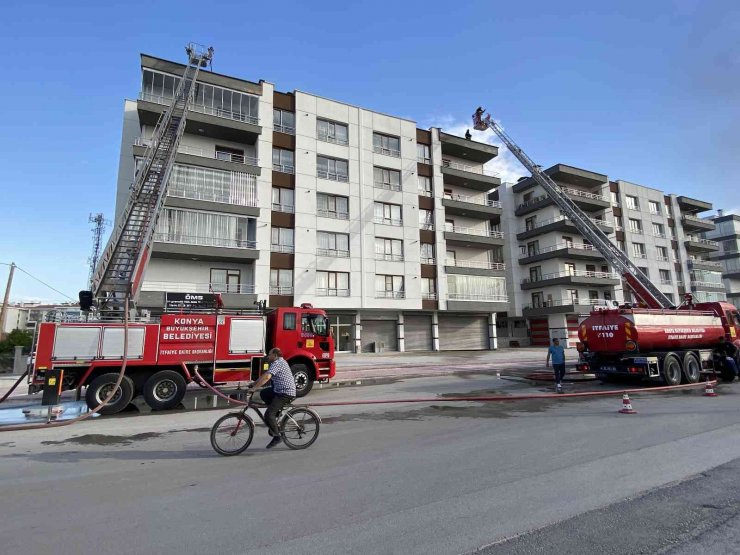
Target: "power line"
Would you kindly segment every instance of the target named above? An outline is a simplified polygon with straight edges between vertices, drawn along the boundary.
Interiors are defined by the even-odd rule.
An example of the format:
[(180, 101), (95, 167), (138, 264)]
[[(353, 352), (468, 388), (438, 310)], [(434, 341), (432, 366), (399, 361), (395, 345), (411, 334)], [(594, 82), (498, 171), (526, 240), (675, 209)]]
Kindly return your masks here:
[[(76, 300), (68, 295), (62, 292), (40, 279), (30, 273), (19, 266), (16, 265), (15, 267), (22, 272), (43, 285), (61, 295), (74, 302), (76, 302)], [(11, 265), (8, 263), (0, 263), (0, 264), (4, 265), (9, 266)]]

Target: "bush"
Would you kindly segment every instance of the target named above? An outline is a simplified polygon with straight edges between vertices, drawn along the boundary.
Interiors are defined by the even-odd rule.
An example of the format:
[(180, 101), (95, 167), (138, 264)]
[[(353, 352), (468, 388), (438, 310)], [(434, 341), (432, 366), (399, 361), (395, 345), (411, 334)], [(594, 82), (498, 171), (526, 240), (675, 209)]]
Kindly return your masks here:
[(27, 352), (31, 348), (33, 339), (32, 334), (28, 331), (16, 329), (9, 333), (7, 337), (2, 341), (0, 341), (0, 353), (13, 353), (15, 346), (22, 346)]

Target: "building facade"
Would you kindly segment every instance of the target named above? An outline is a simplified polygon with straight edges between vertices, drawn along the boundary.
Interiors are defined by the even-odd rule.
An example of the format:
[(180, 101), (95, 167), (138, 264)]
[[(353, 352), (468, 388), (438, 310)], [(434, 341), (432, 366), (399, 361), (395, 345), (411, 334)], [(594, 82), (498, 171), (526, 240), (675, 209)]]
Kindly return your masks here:
[(719, 209), (717, 215), (710, 218), (716, 229), (704, 233), (704, 238), (718, 243), (718, 250), (710, 254), (711, 262), (716, 265), (713, 270), (721, 271), (725, 293), (728, 301), (740, 309), (740, 215), (734, 214), (725, 214)]

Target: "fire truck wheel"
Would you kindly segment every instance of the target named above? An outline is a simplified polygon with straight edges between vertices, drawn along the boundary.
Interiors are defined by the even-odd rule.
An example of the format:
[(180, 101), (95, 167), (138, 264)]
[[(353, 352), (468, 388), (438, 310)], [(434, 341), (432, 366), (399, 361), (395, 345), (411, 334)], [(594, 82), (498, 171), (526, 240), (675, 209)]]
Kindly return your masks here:
[(303, 397), (309, 393), (313, 386), (314, 382), (312, 373), (305, 364), (300, 363), (296, 363), (290, 366), (296, 383), (296, 393), (297, 397)]
[[(118, 373), (109, 373), (98, 376), (87, 387), (85, 398), (87, 406), (92, 410), (105, 400), (110, 393), (118, 378)], [(115, 414), (121, 411), (128, 406), (132, 399), (134, 394), (134, 385), (132, 380), (128, 376), (124, 376), (119, 388), (108, 404), (100, 410), (100, 414), (107, 415)]]
[(669, 353), (665, 358), (663, 362), (663, 380), (667, 386), (673, 386), (681, 384), (682, 373), (681, 364), (679, 358), (673, 353)]
[(687, 383), (697, 383), (701, 376), (701, 365), (697, 356), (693, 353), (689, 352), (684, 355), (683, 364), (684, 381)]
[(175, 371), (169, 370), (164, 370), (154, 374), (145, 382), (142, 393), (148, 406), (154, 410), (166, 410), (174, 408), (181, 402), (186, 392), (186, 383), (182, 375)]

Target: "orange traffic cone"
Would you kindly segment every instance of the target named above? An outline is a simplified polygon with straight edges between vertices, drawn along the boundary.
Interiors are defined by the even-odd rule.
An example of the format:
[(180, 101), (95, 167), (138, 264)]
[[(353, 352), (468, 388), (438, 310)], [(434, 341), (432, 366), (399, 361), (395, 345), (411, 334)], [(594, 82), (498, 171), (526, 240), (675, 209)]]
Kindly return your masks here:
[(712, 383), (707, 378), (703, 396), (707, 396), (712, 397), (718, 396), (718, 394), (714, 391)]
[(622, 414), (638, 414), (632, 407), (631, 402), (627, 393), (626, 392), (623, 394), (622, 407), (618, 412)]

